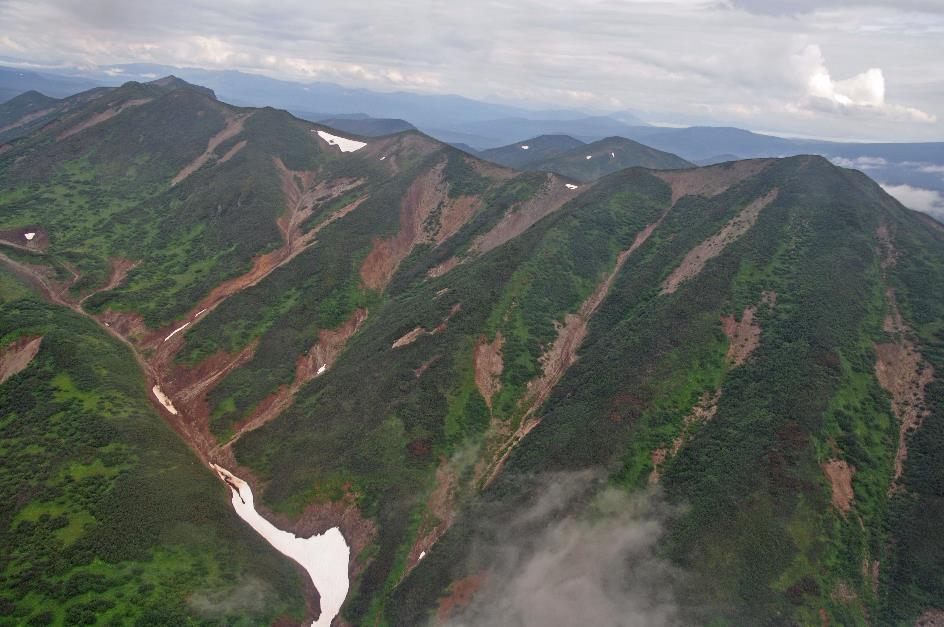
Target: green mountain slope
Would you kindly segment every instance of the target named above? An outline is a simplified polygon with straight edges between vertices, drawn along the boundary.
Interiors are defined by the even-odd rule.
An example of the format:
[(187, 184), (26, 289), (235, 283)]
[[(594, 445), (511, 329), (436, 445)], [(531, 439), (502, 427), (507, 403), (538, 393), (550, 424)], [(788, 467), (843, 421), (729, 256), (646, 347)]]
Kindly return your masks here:
[[(563, 597), (597, 623), (636, 612), (647, 623), (907, 622), (944, 603), (940, 576), (944, 545), (931, 530), (942, 502), (938, 429), (943, 422), (944, 236), (934, 223), (902, 207), (864, 176), (815, 157), (742, 161), (703, 168), (619, 138), (589, 144), (524, 174), (476, 159), (413, 131), (374, 139), (355, 138), (274, 110), (231, 107), (175, 81), (165, 85), (126, 83), (26, 136), (0, 156), (0, 259), (71, 320), (126, 342), (125, 364), (152, 405), (192, 449), (194, 465), (218, 463), (251, 482), (261, 512), (281, 527), (306, 536), (338, 526), (351, 548), (351, 586), (341, 616), (351, 624), (529, 623)], [(545, 582), (549, 600), (529, 593), (526, 574), (583, 543), (608, 545), (604, 559), (560, 559), (563, 583)], [(599, 577), (600, 603), (565, 586)], [(267, 614), (298, 613), (285, 595)], [(607, 529), (641, 530), (607, 543)], [(644, 577), (624, 565), (651, 564)], [(4, 584), (12, 603), (25, 602)]]
[(528, 140), (506, 146), (491, 149), (483, 151), (478, 155), (485, 160), (518, 169), (534, 169), (534, 165), (559, 156), (584, 144), (584, 142), (566, 135), (542, 135)]
[(0, 561), (0, 608), (8, 624), (160, 624), (185, 623), (188, 617), (211, 624), (247, 624), (272, 621), (280, 617), (299, 620), (306, 614), (301, 575), (231, 514), (226, 496), (149, 404), (142, 378), (129, 351), (90, 321), (66, 309), (38, 302), (12, 275), (0, 272), (0, 354), (8, 358), (11, 346), (38, 341), (38, 350), (23, 368), (0, 385), (0, 446), (3, 462), (0, 466), (0, 525), (3, 549)]
[(565, 135), (545, 135), (522, 142), (482, 152), (479, 156), (489, 161), (514, 168), (541, 171), (550, 171), (580, 181), (591, 181), (611, 173), (630, 167), (644, 167), (654, 169), (675, 169), (692, 167), (693, 164), (673, 154), (660, 151), (631, 140), (620, 137), (611, 137), (587, 144)]

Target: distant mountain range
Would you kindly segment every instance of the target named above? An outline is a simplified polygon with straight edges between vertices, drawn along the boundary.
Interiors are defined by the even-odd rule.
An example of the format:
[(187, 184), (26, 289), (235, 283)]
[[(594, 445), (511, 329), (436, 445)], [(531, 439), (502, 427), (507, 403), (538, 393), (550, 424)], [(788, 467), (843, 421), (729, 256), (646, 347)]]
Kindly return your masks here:
[(478, 156), (499, 164), (526, 170), (549, 171), (581, 181), (592, 181), (611, 173), (631, 167), (639, 166), (654, 169), (677, 169), (694, 167), (694, 164), (668, 152), (664, 152), (622, 137), (611, 137), (587, 144), (568, 136), (553, 135), (536, 137), (532, 140), (482, 152)]
[(455, 96), (417, 94), (402, 92), (385, 93), (321, 82), (305, 84), (234, 71), (222, 71), (143, 64), (105, 66), (94, 70), (62, 70), (57, 74), (23, 71), (0, 67), (0, 101), (31, 89), (57, 98), (99, 85), (115, 85), (131, 79), (145, 82), (170, 73), (213, 90), (225, 102), (248, 106), (270, 106), (286, 109), (307, 120), (319, 122), (342, 131), (368, 137), (388, 134), (414, 128), (472, 154), (527, 141), (546, 135), (566, 135), (584, 144), (615, 136), (627, 138), (699, 165), (756, 157), (778, 157), (805, 154), (820, 154), (843, 166), (860, 169), (885, 186), (914, 188), (929, 198), (921, 208), (944, 216), (944, 142), (914, 143), (862, 143), (821, 141), (778, 137), (732, 127), (699, 127), (673, 128), (647, 125), (630, 112), (621, 111), (605, 117), (575, 110), (532, 110)]

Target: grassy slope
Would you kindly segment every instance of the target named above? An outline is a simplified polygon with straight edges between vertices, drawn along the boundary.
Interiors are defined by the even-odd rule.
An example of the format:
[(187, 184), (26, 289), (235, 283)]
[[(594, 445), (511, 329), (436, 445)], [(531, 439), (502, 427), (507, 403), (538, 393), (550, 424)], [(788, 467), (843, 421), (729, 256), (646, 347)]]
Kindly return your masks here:
[(92, 323), (68, 311), (38, 302), (6, 272), (0, 274), (0, 345), (22, 335), (43, 335), (42, 348), (29, 367), (0, 386), (0, 503), (0, 624), (82, 624), (87, 621), (121, 624), (257, 624), (285, 615), (300, 619), (306, 614), (299, 572), (233, 515), (225, 491), (151, 408), (131, 354)]

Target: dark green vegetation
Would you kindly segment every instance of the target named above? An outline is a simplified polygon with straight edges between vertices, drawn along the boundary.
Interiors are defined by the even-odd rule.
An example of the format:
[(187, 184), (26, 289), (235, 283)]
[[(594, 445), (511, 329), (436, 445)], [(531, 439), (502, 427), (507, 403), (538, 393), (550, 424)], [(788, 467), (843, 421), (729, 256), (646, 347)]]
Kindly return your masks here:
[[(629, 139), (618, 137), (610, 137), (586, 144), (567, 136), (554, 135), (537, 137), (531, 140), (482, 152), (480, 157), (510, 167), (532, 170), (551, 171), (579, 181), (591, 181), (611, 173), (627, 168), (637, 166), (655, 169), (675, 169), (692, 167), (693, 164), (673, 154), (654, 149)], [(522, 145), (528, 145), (528, 150), (521, 149)]]
[(41, 349), (27, 368), (0, 386), (0, 547), (0, 624), (221, 624), (256, 624), (285, 615), (299, 620), (306, 614), (299, 573), (233, 515), (225, 493), (151, 407), (129, 350), (79, 315), (28, 296), (29, 289), (4, 271), (0, 275), (0, 351), (19, 336), (43, 336)]
[[(4, 246), (7, 258), (37, 269), (73, 308), (83, 296), (85, 317), (25, 298), (26, 288), (3, 275), (5, 343), (29, 333), (46, 338), (33, 364), (1, 386), (7, 459), (1, 466), (9, 504), (2, 547), (13, 547), (0, 594), (10, 608), (43, 606), (46, 598), (22, 592), (24, 571), (64, 581), (75, 567), (104, 577), (93, 600), (125, 612), (119, 592), (170, 567), (162, 551), (181, 551), (187, 557), (148, 592), (197, 617), (191, 575), (205, 569), (209, 589), (223, 587), (221, 573), (267, 581), (269, 598), (247, 622), (302, 612), (290, 566), (251, 537), (227, 510), (223, 489), (161, 426), (144, 393), (159, 383), (183, 413), (172, 421), (201, 458), (237, 463), (256, 480), (256, 499), (285, 521), (325, 515), (362, 545), (343, 617), (353, 624), (420, 624), (431, 618), (456, 581), (488, 571), (471, 547), (492, 540), (496, 522), (510, 519), (536, 502), (533, 478), (586, 470), (627, 494), (645, 490), (660, 450), (659, 491), (679, 508), (658, 551), (682, 573), (675, 593), (681, 623), (716, 624), (907, 623), (944, 602), (944, 540), (934, 531), (942, 519), (944, 396), (944, 237), (940, 229), (896, 203), (864, 176), (812, 156), (665, 173), (626, 165), (685, 168), (683, 160), (618, 138), (578, 147), (541, 165), (590, 182), (570, 191), (559, 178), (538, 172), (516, 173), (474, 159), (412, 131), (375, 140), (345, 154), (317, 139), (318, 127), (271, 109), (235, 109), (175, 80), (113, 89), (13, 144), (0, 158), (0, 232), (40, 228), (49, 242), (28, 251)], [(933, 371), (899, 482), (893, 480), (900, 421), (876, 373), (877, 347), (909, 342)], [(688, 279), (672, 292), (662, 287), (691, 251), (735, 224), (747, 225), (739, 236), (703, 249)], [(327, 501), (342, 501), (372, 524), (356, 528)], [(109, 340), (93, 317), (127, 339), (146, 371), (142, 378), (130, 348)], [(136, 264), (127, 277), (99, 293), (122, 258)], [(832, 486), (824, 468), (852, 467), (851, 483)], [(883, 321), (897, 303), (907, 331), (888, 330)], [(142, 529), (137, 545), (112, 526)], [(152, 472), (177, 491), (153, 492)], [(898, 363), (905, 382), (925, 376)], [(222, 539), (247, 551), (221, 555)], [(129, 514), (118, 506), (131, 497), (142, 505)], [(191, 325), (171, 342), (164, 338), (186, 320)], [(753, 221), (746, 209), (769, 197)], [(68, 550), (48, 553), (53, 537)], [(197, 503), (174, 516), (172, 506)], [(49, 475), (25, 474), (38, 465)]]

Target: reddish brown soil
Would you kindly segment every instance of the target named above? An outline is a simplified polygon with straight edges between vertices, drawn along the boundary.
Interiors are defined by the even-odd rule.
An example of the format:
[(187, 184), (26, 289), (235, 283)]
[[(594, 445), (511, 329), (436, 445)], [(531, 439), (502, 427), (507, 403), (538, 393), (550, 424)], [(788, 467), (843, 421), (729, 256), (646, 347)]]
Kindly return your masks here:
[(348, 339), (355, 334), (366, 320), (368, 313), (366, 309), (361, 308), (356, 310), (350, 319), (336, 329), (320, 331), (318, 340), (305, 356), (300, 357), (297, 361), (295, 378), (289, 386), (283, 386), (263, 401), (249, 417), (239, 425), (235, 434), (222, 448), (229, 448), (245, 434), (258, 428), (274, 419), (290, 405), (296, 392), (306, 383), (317, 376), (322, 367), (329, 368), (340, 355)]
[(761, 210), (776, 198), (777, 190), (773, 189), (765, 195), (754, 200), (745, 207), (715, 235), (709, 238), (691, 250), (663, 284), (662, 294), (673, 293), (684, 282), (699, 274), (709, 260), (720, 254), (728, 245), (739, 238), (753, 226)]
[(425, 328), (421, 326), (418, 326), (393, 342), (390, 348), (396, 349), (413, 343), (420, 337), (426, 334)]
[(684, 419), (681, 432), (674, 439), (671, 448), (665, 447), (658, 447), (652, 454), (653, 467), (648, 480), (650, 484), (657, 484), (661, 477), (659, 466), (667, 460), (676, 455), (691, 436), (694, 425), (710, 421), (717, 412), (717, 407), (720, 396), (720, 389), (711, 394), (705, 391)]
[(530, 381), (520, 404), (523, 413), (519, 426), (497, 450), (490, 461), (486, 463), (483, 487), (491, 483), (500, 471), (511, 452), (523, 438), (540, 423), (541, 417), (536, 414), (569, 367), (576, 361), (577, 351), (587, 332), (587, 324), (608, 293), (614, 280), (631, 254), (645, 242), (667, 214), (667, 209), (657, 221), (649, 225), (638, 234), (630, 247), (619, 254), (613, 270), (607, 274), (583, 303), (577, 313), (565, 315), (564, 324), (558, 326), (557, 338), (541, 357), (542, 375)]
[(720, 316), (724, 332), (730, 341), (726, 356), (726, 358), (731, 365), (736, 366), (743, 364), (760, 343), (761, 329), (754, 321), (756, 309), (753, 305), (745, 308), (739, 321), (732, 316)]
[(442, 458), (436, 472), (435, 485), (427, 503), (427, 510), (424, 515), (417, 534), (417, 538), (409, 552), (404, 573), (404, 577), (420, 562), (420, 555), (431, 550), (434, 545), (451, 526), (455, 518), (455, 503), (459, 479), (458, 475), (445, 458)]
[(430, 332), (421, 326), (416, 327), (412, 330), (392, 343), (391, 348), (395, 349), (411, 344), (421, 337), (428, 335), (432, 336), (442, 332), (447, 328), (449, 322), (461, 309), (461, 303), (457, 303), (452, 306), (450, 311), (444, 319), (434, 328)]
[(90, 117), (77, 125), (70, 128), (64, 131), (57, 136), (57, 141), (65, 139), (82, 131), (102, 123), (116, 116), (126, 109), (144, 104), (151, 101), (151, 98), (141, 98), (128, 100), (112, 106), (104, 111)]
[[(416, 178), (401, 201), (399, 230), (393, 237), (376, 240), (372, 249), (363, 263), (360, 272), (364, 285), (370, 289), (381, 291), (386, 287), (400, 263), (413, 249), (416, 245), (432, 239), (426, 231), (426, 221), (434, 210), (442, 206), (442, 214), (446, 213), (445, 206), (451, 201), (448, 197), (448, 186), (443, 179), (442, 173), (445, 165), (445, 160), (433, 168)], [(436, 237), (445, 229), (439, 227)]]
[(428, 277), (433, 278), (441, 276), (447, 273), (462, 262), (459, 257), (450, 257), (449, 259), (428, 270), (427, 275)]
[(832, 496), (831, 501), (833, 506), (845, 516), (850, 511), (854, 498), (854, 491), (852, 485), (852, 481), (855, 471), (855, 467), (851, 466), (844, 460), (831, 459), (821, 465), (824, 472), (831, 485)]
[[(875, 373), (879, 384), (892, 396), (892, 409), (899, 421), (899, 440), (894, 463), (894, 473), (890, 488), (892, 492), (900, 488), (899, 480), (903, 472), (903, 465), (908, 453), (908, 438), (921, 424), (929, 411), (925, 404), (925, 387), (934, 379), (934, 370), (924, 359), (911, 338), (911, 331), (901, 315), (894, 290), (889, 287), (886, 291), (889, 311), (883, 322), (883, 330), (893, 337), (893, 341), (875, 345), (876, 355)], [(884, 273), (897, 262), (898, 254), (893, 244), (892, 234), (883, 226), (876, 231), (882, 255), (881, 267)]]
[(42, 341), (42, 336), (23, 336), (14, 341), (0, 351), (0, 384), (26, 368), (38, 352)]
[(238, 142), (232, 147), (221, 157), (217, 160), (217, 164), (221, 164), (228, 161), (236, 154), (246, 146), (248, 142), (245, 139)]
[[(49, 238), (47, 232), (39, 226), (29, 226), (15, 229), (0, 230), (0, 244), (27, 251), (37, 253), (45, 252), (49, 245)], [(31, 232), (36, 234), (32, 240), (27, 240), (24, 235)]]
[[(546, 216), (560, 208), (564, 204), (579, 194), (581, 190), (572, 190), (567, 188), (563, 179), (553, 174), (548, 174), (545, 182), (541, 189), (530, 199), (512, 206), (493, 228), (473, 241), (469, 251), (470, 255), (478, 255), (489, 251), (516, 237)], [(429, 270), (427, 274), (431, 277), (442, 276), (464, 261), (458, 257), (452, 257)]]
[(119, 257), (110, 260), (111, 271), (110, 269), (109, 278), (105, 285), (90, 292), (84, 296), (79, 301), (80, 306), (89, 298), (96, 294), (114, 289), (120, 285), (125, 279), (127, 275), (137, 264), (130, 260)]
[(475, 384), (490, 410), (492, 406), (492, 399), (501, 389), (500, 377), (503, 370), (503, 360), (501, 351), (504, 341), (500, 330), (490, 344), (484, 335), (480, 337), (473, 356), (473, 365)]
[(282, 174), (283, 189), (287, 202), (286, 213), (277, 221), (285, 243), (280, 248), (255, 258), (249, 271), (242, 275), (224, 282), (217, 286), (192, 309), (187, 318), (193, 319), (200, 311), (209, 311), (234, 294), (254, 285), (291, 260), (313, 243), (317, 234), (324, 228), (355, 210), (368, 196), (363, 196), (336, 211), (311, 229), (302, 234), (300, 226), (312, 214), (315, 204), (338, 197), (358, 186), (362, 181), (350, 179), (342, 179), (326, 183), (313, 183), (314, 173), (289, 171), (279, 159), (275, 161)]
[(437, 611), (437, 620), (440, 625), (448, 620), (456, 608), (462, 608), (468, 606), (476, 592), (487, 582), (487, 576), (484, 572), (462, 579), (456, 581), (452, 583), (449, 594), (441, 599)]
[(51, 108), (44, 109), (34, 112), (25, 115), (8, 125), (0, 128), (0, 133), (22, 126), (51, 113), (56, 110), (56, 107), (49, 107)]
[(688, 170), (672, 170), (653, 172), (652, 174), (660, 178), (670, 185), (672, 190), (671, 204), (673, 205), (681, 198), (688, 195), (715, 196), (722, 193), (734, 185), (764, 170), (773, 161), (769, 159), (752, 159)]
[[(175, 186), (202, 167), (211, 157), (215, 156), (215, 150), (219, 145), (242, 132), (245, 122), (253, 114), (236, 114), (224, 110), (225, 122), (224, 128), (209, 139), (206, 150), (178, 173), (171, 181), (171, 186)], [(246, 143), (244, 139), (224, 155), (220, 162), (228, 160)]]

